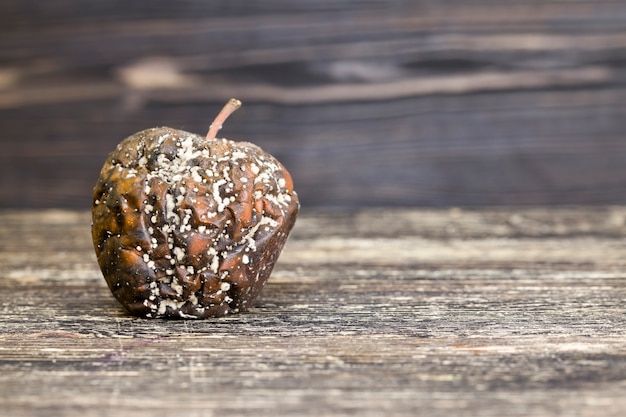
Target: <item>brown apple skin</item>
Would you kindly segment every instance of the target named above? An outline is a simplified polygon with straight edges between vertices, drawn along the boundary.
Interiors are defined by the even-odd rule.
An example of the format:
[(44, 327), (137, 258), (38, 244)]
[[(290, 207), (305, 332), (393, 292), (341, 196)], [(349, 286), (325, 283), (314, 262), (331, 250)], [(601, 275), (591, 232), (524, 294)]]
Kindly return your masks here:
[(92, 237), (100, 269), (115, 298), (133, 315), (152, 318), (199, 318), (218, 317), (248, 309), (263, 288), (294, 225), (300, 207), (290, 174), (275, 158), (251, 143), (220, 139), (208, 140), (196, 134), (165, 127), (144, 130), (124, 139), (107, 158), (94, 189), (92, 209)]

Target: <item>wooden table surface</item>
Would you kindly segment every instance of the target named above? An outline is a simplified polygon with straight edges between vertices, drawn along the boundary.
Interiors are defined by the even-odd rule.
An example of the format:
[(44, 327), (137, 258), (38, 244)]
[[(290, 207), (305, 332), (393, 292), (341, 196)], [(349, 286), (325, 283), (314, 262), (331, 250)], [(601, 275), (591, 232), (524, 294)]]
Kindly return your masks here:
[(221, 319), (201, 321), (147, 320), (127, 316), (115, 302), (99, 273), (90, 243), (88, 212), (0, 212), (0, 414), (8, 416), (284, 416), (288, 415), (431, 416), (624, 416), (626, 406), (626, 209), (614, 207), (585, 208), (472, 210), (373, 210), (354, 212), (315, 212), (304, 210), (259, 303), (247, 313)]

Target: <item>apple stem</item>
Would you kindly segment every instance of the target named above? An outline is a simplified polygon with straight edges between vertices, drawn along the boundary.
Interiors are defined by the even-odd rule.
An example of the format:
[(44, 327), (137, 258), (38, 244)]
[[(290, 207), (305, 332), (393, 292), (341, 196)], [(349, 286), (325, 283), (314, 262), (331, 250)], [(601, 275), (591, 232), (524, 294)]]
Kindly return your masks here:
[(240, 100), (233, 98), (231, 98), (221, 110), (216, 117), (210, 126), (208, 132), (206, 136), (206, 140), (214, 140), (217, 134), (221, 128), (226, 119), (235, 111), (240, 108), (242, 104)]

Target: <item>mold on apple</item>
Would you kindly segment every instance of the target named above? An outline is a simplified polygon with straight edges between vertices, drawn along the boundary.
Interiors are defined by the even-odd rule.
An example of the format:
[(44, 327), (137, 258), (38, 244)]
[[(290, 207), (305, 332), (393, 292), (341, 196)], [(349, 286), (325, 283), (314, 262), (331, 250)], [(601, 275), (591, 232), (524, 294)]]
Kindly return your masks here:
[(106, 281), (116, 299), (131, 313), (142, 317), (187, 318), (217, 317), (245, 310), (250, 307), (267, 280), (294, 224), (300, 206), (290, 174), (280, 162), (254, 144), (214, 138), (224, 121), (241, 103), (233, 99), (223, 109), (213, 123), (206, 137), (167, 127), (152, 128), (137, 133), (123, 140), (106, 160), (94, 189), (92, 209), (92, 236), (99, 265)]

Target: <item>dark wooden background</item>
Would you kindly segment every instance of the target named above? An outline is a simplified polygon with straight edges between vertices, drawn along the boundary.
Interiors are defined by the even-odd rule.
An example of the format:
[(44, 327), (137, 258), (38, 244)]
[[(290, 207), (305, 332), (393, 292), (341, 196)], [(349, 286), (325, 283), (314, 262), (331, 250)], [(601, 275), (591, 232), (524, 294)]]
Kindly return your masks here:
[(124, 136), (160, 124), (204, 134), (215, 113), (230, 95), (244, 100), (244, 107), (228, 122), (223, 136), (254, 141), (282, 160), (292, 173), (304, 206), (452, 206), (531, 204), (617, 204), (626, 202), (626, 74), (626, 1), (564, 0), (560, 1), (458, 0), (434, 1), (341, 0), (119, 1), (48, 1), (0, 0), (0, 208), (89, 208), (91, 190), (105, 156)]

